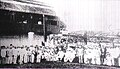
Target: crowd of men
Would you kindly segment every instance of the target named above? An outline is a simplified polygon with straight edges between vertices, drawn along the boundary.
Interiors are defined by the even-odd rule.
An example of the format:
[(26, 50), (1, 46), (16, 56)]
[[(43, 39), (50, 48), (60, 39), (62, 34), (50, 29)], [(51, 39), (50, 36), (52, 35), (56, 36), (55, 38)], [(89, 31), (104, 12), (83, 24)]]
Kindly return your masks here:
[[(33, 63), (38, 63), (46, 61), (56, 61), (71, 62), (75, 61), (76, 56), (78, 58), (77, 63), (95, 64), (100, 65), (100, 64), (107, 65), (115, 65), (120, 66), (120, 58), (119, 60), (120, 54), (120, 47), (106, 47), (103, 45), (102, 47), (100, 44), (92, 45), (89, 46), (89, 43), (85, 45), (78, 45), (80, 44), (75, 42), (67, 44), (65, 39), (62, 40), (58, 42), (60, 43), (58, 45), (54, 47), (50, 46), (44, 46), (44, 44), (41, 45), (43, 46), (34, 45), (36, 46), (30, 45), (32, 46), (15, 46), (11, 44), (9, 45), (11, 46), (1, 46), (0, 53), (1, 53), (0, 56), (0, 63), (3, 64), (16, 64)], [(57, 41), (53, 43), (58, 43)]]
[[(17, 46), (17, 47), (11, 44), (9, 45), (11, 46), (1, 46), (0, 53), (0, 64), (17, 64), (32, 63), (38, 63), (46, 61), (66, 61), (67, 63), (68, 59), (71, 63), (72, 61), (75, 56), (74, 56), (75, 54), (74, 50), (72, 48), (71, 50), (67, 49), (69, 51), (65, 53), (65, 50), (64, 52), (62, 47), (57, 47), (53, 48), (48, 46), (37, 46), (39, 45), (34, 46), (32, 45), (28, 47), (29, 46)], [(68, 58), (72, 55), (73, 56), (72, 58)], [(63, 59), (64, 58), (66, 59)]]
[(38, 59), (42, 57), (38, 55), (41, 55), (42, 54), (40, 49), (38, 52), (37, 46), (33, 47), (34, 46), (29, 47), (25, 46), (20, 47), (16, 47), (11, 44), (9, 45), (11, 46), (5, 47), (6, 46), (1, 46), (1, 56), (0, 54), (1, 59), (0, 62), (1, 60), (1, 64), (18, 64), (27, 63), (32, 62), (30, 63), (36, 62), (34, 63), (39, 62), (40, 62), (40, 59)]

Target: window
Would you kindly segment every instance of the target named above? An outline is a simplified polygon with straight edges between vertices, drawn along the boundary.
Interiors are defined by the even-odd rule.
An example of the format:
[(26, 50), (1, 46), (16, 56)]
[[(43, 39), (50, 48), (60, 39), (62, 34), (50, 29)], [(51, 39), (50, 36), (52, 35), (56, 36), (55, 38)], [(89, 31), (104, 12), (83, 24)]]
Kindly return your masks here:
[(51, 25), (57, 25), (57, 22), (55, 21), (51, 21)]
[(27, 24), (27, 20), (26, 20), (22, 22), (25, 24)]
[(41, 25), (43, 23), (40, 21), (38, 21), (38, 25)]

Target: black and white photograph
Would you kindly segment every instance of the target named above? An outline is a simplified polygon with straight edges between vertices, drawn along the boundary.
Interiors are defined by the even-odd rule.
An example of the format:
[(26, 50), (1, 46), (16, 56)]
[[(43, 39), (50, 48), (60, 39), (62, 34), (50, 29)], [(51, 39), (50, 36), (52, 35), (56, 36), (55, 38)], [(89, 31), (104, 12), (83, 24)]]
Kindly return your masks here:
[(120, 69), (120, 0), (0, 0), (0, 69)]

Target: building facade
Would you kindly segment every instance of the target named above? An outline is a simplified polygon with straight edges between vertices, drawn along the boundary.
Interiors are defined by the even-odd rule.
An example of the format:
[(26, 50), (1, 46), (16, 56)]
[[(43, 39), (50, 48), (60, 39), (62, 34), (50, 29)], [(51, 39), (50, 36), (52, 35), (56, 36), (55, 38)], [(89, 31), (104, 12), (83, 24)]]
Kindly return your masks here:
[[(63, 27), (59, 18), (55, 15), (55, 11), (52, 10), (50, 6), (45, 5), (42, 3), (37, 2), (33, 1), (14, 0), (1, 0), (0, 3), (0, 39), (1, 43), (0, 44), (3, 45), (8, 45), (3, 43), (13, 43), (17, 42), (18, 40), (18, 44), (20, 40), (24, 42), (24, 41), (22, 40), (26, 38), (27, 42), (26, 40), (27, 43), (30, 37), (28, 36), (29, 34), (27, 33), (32, 32), (33, 32), (33, 36), (34, 35), (32, 38), (39, 40), (41, 40), (41, 38), (38, 39), (39, 36), (43, 37), (42, 36), (44, 35), (45, 36), (45, 40), (47, 39), (47, 35), (52, 34), (56, 34), (60, 33), (60, 28)], [(11, 42), (11, 40), (12, 38), (13, 42)], [(15, 42), (14, 41), (15, 38)], [(22, 43), (21, 41), (20, 43)]]

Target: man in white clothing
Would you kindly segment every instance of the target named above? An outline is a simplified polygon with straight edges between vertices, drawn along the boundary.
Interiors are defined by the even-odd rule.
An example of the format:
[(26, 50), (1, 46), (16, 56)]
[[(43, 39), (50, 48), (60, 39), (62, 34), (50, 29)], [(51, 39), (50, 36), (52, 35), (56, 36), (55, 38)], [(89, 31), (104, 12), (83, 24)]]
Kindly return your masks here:
[(18, 51), (19, 49), (15, 47), (13, 47), (12, 50), (13, 51), (12, 58), (12, 64), (16, 64), (17, 57)]
[(13, 51), (11, 46), (9, 49), (9, 55), (8, 53), (9, 56), (8, 61), (9, 59), (9, 64), (12, 64), (12, 59)]
[(27, 62), (30, 63), (31, 63), (32, 59), (31, 60), (32, 56), (31, 58), (32, 53), (28, 47), (27, 52)]
[(40, 50), (38, 50), (37, 62), (40, 63), (41, 61), (42, 51)]
[(2, 60), (2, 64), (5, 64), (6, 59), (5, 61), (6, 55), (6, 49), (4, 48), (2, 49), (1, 50), (1, 54)]
[(58, 56), (57, 57), (60, 62), (65, 54), (62, 50), (61, 52), (61, 47), (60, 50), (57, 54)]

